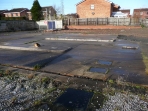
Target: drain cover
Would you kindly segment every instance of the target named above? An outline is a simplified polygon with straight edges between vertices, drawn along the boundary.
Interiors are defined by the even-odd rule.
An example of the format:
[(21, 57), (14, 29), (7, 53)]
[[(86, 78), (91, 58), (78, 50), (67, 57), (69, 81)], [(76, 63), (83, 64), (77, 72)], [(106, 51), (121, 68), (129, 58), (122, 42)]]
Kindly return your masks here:
[(108, 70), (109, 69), (104, 68), (100, 68), (92, 67), (92, 69), (91, 67), (89, 71), (95, 73), (100, 73), (107, 74)]
[(98, 64), (104, 65), (108, 65), (109, 66), (113, 63), (109, 61), (100, 60), (99, 59)]
[(60, 105), (65, 106), (63, 107), (69, 108), (73, 110), (77, 110), (81, 109), (81, 111), (85, 111), (87, 107), (89, 100), (92, 98), (93, 94), (94, 93), (80, 90), (78, 90), (70, 88), (68, 88), (56, 101), (54, 104), (59, 106)]

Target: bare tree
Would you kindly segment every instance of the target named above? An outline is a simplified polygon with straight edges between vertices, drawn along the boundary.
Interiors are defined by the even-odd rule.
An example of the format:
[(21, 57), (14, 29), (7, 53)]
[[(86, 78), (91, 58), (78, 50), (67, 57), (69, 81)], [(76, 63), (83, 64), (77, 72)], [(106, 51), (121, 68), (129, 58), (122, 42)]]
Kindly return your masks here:
[(58, 5), (57, 7), (54, 3), (53, 7), (55, 10), (57, 14), (61, 14), (61, 9)]

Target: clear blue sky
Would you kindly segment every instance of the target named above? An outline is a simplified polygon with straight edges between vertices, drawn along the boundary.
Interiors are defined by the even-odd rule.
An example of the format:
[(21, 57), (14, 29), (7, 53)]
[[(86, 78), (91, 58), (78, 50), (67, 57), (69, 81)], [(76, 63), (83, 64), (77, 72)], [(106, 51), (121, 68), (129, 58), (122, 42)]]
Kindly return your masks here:
[[(32, 6), (34, 0), (0, 0), (0, 10), (8, 9), (9, 10), (13, 8), (26, 8), (30, 9)], [(133, 10), (135, 8), (148, 8), (148, 0), (109, 0), (121, 6), (121, 9), (131, 9), (131, 15)], [(64, 2), (64, 10), (65, 14), (72, 13), (76, 13), (76, 7), (75, 5), (82, 0), (63, 0)], [(58, 7), (62, 6), (61, 5), (61, 0), (38, 0), (41, 6), (53, 6), (54, 4)]]

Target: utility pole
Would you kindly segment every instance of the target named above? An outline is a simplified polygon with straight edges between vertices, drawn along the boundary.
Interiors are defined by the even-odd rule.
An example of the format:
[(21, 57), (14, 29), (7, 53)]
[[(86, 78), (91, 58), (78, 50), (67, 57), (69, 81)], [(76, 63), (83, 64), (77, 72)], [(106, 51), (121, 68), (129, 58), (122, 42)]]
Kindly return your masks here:
[(61, 8), (62, 12), (62, 16), (64, 17), (64, 4), (63, 0), (61, 0), (61, 6), (62, 10)]

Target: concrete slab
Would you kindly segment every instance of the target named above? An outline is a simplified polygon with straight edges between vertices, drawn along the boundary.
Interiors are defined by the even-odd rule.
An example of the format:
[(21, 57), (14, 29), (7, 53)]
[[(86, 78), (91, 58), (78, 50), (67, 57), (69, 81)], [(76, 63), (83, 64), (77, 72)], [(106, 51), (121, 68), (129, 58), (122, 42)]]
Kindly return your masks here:
[(60, 47), (61, 48), (55, 47), (51, 47), (51, 49), (45, 49), (41, 48), (37, 47), (39, 48), (31, 47), (26, 47), (28, 48), (24, 47), (20, 47), (10, 46), (1, 46), (0, 44), (0, 49), (10, 49), (14, 50), (27, 51), (33, 51), (44, 52), (48, 52), (59, 53), (63, 53), (68, 51), (72, 49), (69, 47), (67, 49), (63, 49)]
[[(45, 62), (46, 66), (40, 71), (53, 72), (54, 74), (58, 74), (70, 76), (77, 76), (89, 78), (94, 79), (99, 79), (106, 80), (109, 76), (111, 80), (112, 79), (118, 79), (119, 76), (123, 77), (123, 79), (129, 82), (137, 83), (141, 83), (148, 84), (148, 78), (146, 74), (145, 73), (145, 68), (144, 64), (142, 60), (141, 51), (139, 47), (137, 50), (128, 50), (122, 49), (123, 46), (138, 47), (140, 45), (135, 42), (126, 41), (122, 40), (117, 40), (116, 42), (112, 42), (106, 43), (93, 41), (69, 41), (45, 40), (45, 38), (55, 38), (82, 39), (92, 39), (109, 40), (116, 39), (116, 36), (108, 35), (86, 34), (53, 34), (49, 33), (37, 35), (33, 34), (28, 34), (28, 35), (24, 33), (25, 38), (21, 38), (24, 36), (20, 33), (15, 36), (15, 34), (10, 36), (16, 38), (14, 39), (10, 39), (10, 41), (8, 41), (0, 42), (1, 45), (6, 46), (21, 47), (21, 46), (25, 48), (33, 48), (36, 41), (42, 46), (41, 49), (51, 50), (52, 49), (60, 49), (64, 50), (70, 47), (73, 49), (67, 52), (68, 53), (61, 54), (61, 52), (57, 54), (49, 52), (38, 52), (10, 50), (4, 50), (0, 49), (0, 56), (1, 58), (0, 63), (5, 64), (9, 64), (14, 66), (23, 67), (21, 66), (26, 67), (33, 68), (34, 65), (39, 64), (44, 64)], [(107, 68), (110, 70), (108, 74), (104, 76), (105, 75), (102, 76), (97, 73), (95, 73), (91, 74), (86, 71), (91, 67), (98, 67)], [(112, 61), (112, 65), (102, 65), (97, 63), (99, 60)]]
[(36, 52), (24, 51), (8, 50), (4, 50), (0, 49), (0, 64), (3, 65), (9, 65), (15, 67), (30, 69), (34, 69), (35, 64), (36, 65), (40, 65), (41, 67), (45, 65), (47, 65), (45, 64), (51, 61), (60, 55), (62, 53), (54, 53), (40, 52)]
[[(128, 74), (136, 71), (135, 70), (137, 71), (137, 74), (144, 75), (145, 75), (144, 69), (144, 65), (142, 61), (142, 58), (140, 49), (134, 50), (126, 50), (122, 49), (122, 45), (119, 44), (121, 44), (125, 42), (125, 41), (120, 41), (120, 40), (114, 43), (107, 43), (89, 42), (85, 42), (78, 44), (80, 42), (76, 42), (77, 46), (72, 48), (74, 49), (64, 54), (58, 58), (51, 62), (45, 67), (41, 70), (43, 71), (50, 72), (55, 72), (64, 75), (71, 76), (84, 77), (93, 79), (106, 80), (110, 77), (113, 79), (118, 79), (119, 76), (122, 76), (126, 81), (130, 81), (129, 80), (136, 83), (141, 83), (139, 82), (143, 80), (133, 80), (132, 77), (133, 76)], [(110, 70), (108, 74), (106, 75), (101, 75), (98, 73), (92, 73), (85, 71), (87, 70), (91, 67), (97, 67), (100, 66), (104, 68), (108, 68)], [(113, 62), (112, 65), (103, 65), (96, 63), (100, 60), (111, 61)], [(125, 75), (120, 74), (120, 72), (115, 72), (116, 69), (120, 69), (121, 68), (121, 66), (124, 71), (126, 71), (128, 72), (123, 74)], [(126, 45), (127, 44), (133, 44), (137, 46), (138, 46), (138, 44), (131, 42), (126, 41)], [(69, 41), (61, 41), (58, 43), (66, 43)], [(145, 83), (148, 83), (148, 82), (145, 81)], [(140, 67), (137, 69), (135, 68)]]

